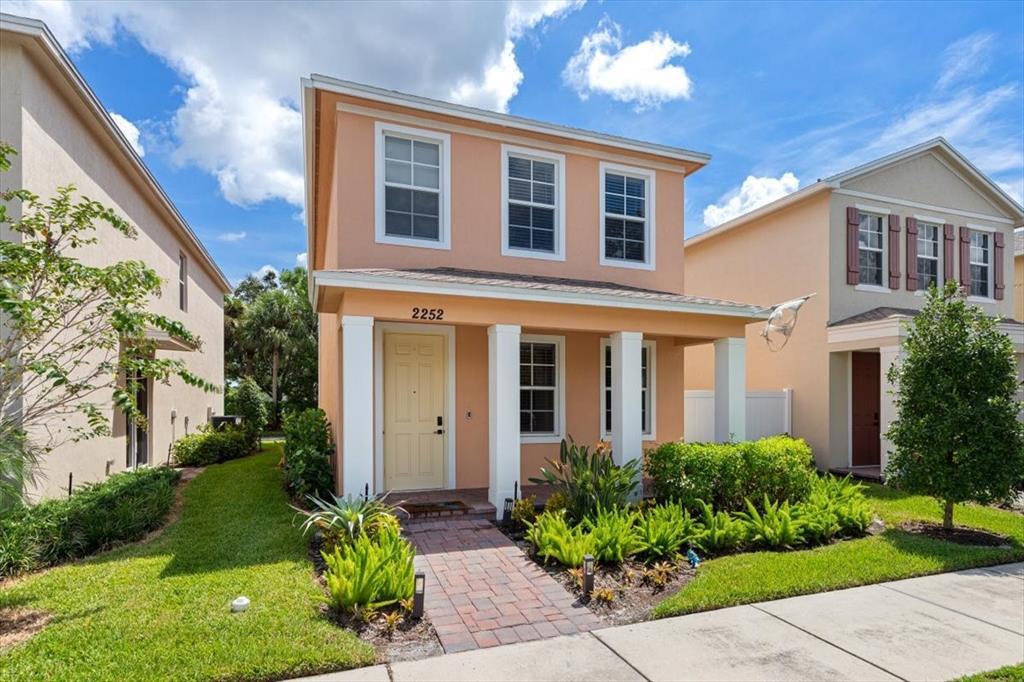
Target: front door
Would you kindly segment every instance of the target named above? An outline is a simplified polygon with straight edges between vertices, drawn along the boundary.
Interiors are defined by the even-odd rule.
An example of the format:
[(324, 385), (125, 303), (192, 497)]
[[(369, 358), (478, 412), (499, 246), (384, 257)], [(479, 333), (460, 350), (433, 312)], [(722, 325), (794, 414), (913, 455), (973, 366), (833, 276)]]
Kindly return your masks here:
[(880, 397), (881, 385), (879, 353), (867, 352), (852, 352), (852, 466), (880, 466)]
[(383, 383), (384, 434), (383, 443), (385, 488), (389, 490), (441, 489), (445, 484), (446, 416), (446, 338), (440, 335), (399, 333), (384, 333)]

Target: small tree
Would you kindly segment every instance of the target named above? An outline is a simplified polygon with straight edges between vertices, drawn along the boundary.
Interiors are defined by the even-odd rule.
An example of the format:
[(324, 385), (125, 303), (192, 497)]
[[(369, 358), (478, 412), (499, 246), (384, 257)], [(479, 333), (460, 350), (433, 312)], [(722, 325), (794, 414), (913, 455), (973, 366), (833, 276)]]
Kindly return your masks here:
[(888, 370), (889, 381), (895, 386), (897, 417), (885, 435), (895, 445), (886, 470), (888, 479), (909, 492), (928, 494), (938, 499), (944, 507), (943, 527), (952, 529), (954, 503), (969, 501), (988, 503), (1004, 498), (1024, 469), (1024, 431), (1016, 416), (1022, 407), (1015, 397), (1018, 387), (1013, 347), (1009, 338), (997, 329), (997, 320), (984, 315), (979, 307), (968, 305), (955, 282), (948, 282), (943, 290), (930, 289), (924, 309), (911, 321), (903, 347), (905, 357)]
[[(136, 423), (146, 426), (135, 399), (144, 379), (168, 383), (175, 377), (208, 391), (218, 390), (214, 385), (189, 370), (181, 359), (157, 357), (151, 330), (158, 330), (198, 348), (201, 340), (178, 322), (149, 310), (150, 301), (161, 294), (161, 281), (157, 273), (141, 261), (126, 260), (103, 266), (89, 266), (76, 255), (97, 244), (96, 231), (109, 228), (127, 239), (135, 239), (136, 230), (113, 210), (85, 197), (76, 197), (74, 186), (63, 186), (47, 201), (25, 189), (7, 190), (0, 195), (0, 227), (10, 231), (10, 237), (0, 240), (0, 441), (5, 445), (0, 462), (0, 479), (7, 477), (9, 494), (20, 487), (14, 477), (29, 476), (38, 449), (49, 450), (68, 440), (79, 440), (110, 434), (110, 420), (103, 408), (111, 403)], [(8, 170), (14, 149), (0, 141), (0, 171)]]
[(260, 437), (267, 424), (268, 414), (265, 395), (256, 382), (250, 377), (245, 377), (233, 392), (231, 409), (242, 418), (242, 426), (248, 437), (251, 448), (255, 448), (259, 443)]

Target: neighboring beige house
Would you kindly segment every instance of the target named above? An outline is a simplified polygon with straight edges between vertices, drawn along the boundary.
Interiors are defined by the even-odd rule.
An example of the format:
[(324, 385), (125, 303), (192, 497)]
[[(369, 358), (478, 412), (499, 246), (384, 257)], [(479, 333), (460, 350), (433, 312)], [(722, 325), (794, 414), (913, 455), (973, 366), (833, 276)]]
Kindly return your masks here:
[[(889, 447), (882, 435), (895, 415), (885, 371), (899, 355), (904, 322), (923, 305), (923, 289), (955, 279), (969, 289), (969, 299), (990, 314), (1004, 317), (1001, 327), (1011, 337), (1018, 353), (1024, 353), (1024, 325), (1014, 320), (1013, 289), (1007, 281), (1012, 268), (1014, 227), (1024, 223), (1024, 210), (944, 139), (938, 138), (815, 183), (686, 241), (685, 293), (696, 296), (737, 297), (768, 305), (816, 292), (800, 310), (795, 332), (782, 352), (771, 352), (760, 335), (762, 324), (748, 326), (747, 385), (752, 390), (791, 388), (793, 435), (809, 440), (819, 467), (829, 469), (858, 468), (858, 473), (877, 476), (884, 467)], [(686, 349), (685, 372), (687, 389), (711, 389), (715, 364), (710, 347)]]
[[(79, 192), (115, 209), (139, 230), (134, 242), (101, 230), (99, 243), (83, 250), (82, 261), (96, 265), (132, 258), (144, 261), (166, 280), (162, 296), (153, 302), (153, 310), (181, 321), (204, 341), (200, 351), (169, 338), (159, 339), (159, 354), (183, 359), (190, 370), (218, 385), (223, 385), (223, 294), (230, 291), (229, 283), (43, 23), (5, 14), (0, 17), (0, 138), (18, 149), (11, 171), (0, 175), (3, 188), (25, 187), (45, 197), (61, 185), (74, 184)], [(113, 436), (62, 444), (45, 457), (38, 480), (27, 488), (33, 498), (67, 495), (68, 485), (101, 480), (112, 473), (134, 467), (166, 462), (173, 439), (204, 424), (212, 414), (222, 413), (223, 398), (172, 379), (170, 385), (149, 385), (140, 399), (149, 419), (149, 431), (127, 427), (125, 417), (109, 407)], [(17, 238), (11, 234), (2, 234), (3, 239)]]
[(478, 489), (496, 508), (558, 451), (560, 439), (570, 436), (585, 444), (608, 438), (618, 462), (640, 458), (645, 447), (683, 435), (683, 348), (692, 343), (713, 343), (719, 360), (716, 377), (718, 434), (744, 434), (744, 329), (764, 312), (745, 304), (683, 294), (683, 181), (709, 161), (706, 154), (504, 115), (314, 75), (302, 84), (311, 296), (320, 320), (320, 403), (330, 418), (337, 443), (336, 478), (342, 492), (462, 489), (447, 499), (471, 497), (464, 489)]

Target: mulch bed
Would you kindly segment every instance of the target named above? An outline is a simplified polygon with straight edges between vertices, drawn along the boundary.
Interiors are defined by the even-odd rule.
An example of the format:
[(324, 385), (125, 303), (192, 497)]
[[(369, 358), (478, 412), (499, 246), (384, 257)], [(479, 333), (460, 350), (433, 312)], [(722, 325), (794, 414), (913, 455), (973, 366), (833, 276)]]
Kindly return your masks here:
[[(386, 615), (403, 611), (398, 605), (380, 609), (369, 621), (354, 614), (337, 612), (324, 605), (321, 610), (324, 617), (337, 626), (353, 630), (363, 640), (375, 647), (382, 662), (394, 662), (420, 659), (445, 653), (433, 626), (425, 616), (421, 619), (414, 619), (405, 613), (395, 627), (388, 629)], [(309, 557), (314, 566), (315, 578), (319, 586), (326, 591), (323, 575), (327, 566), (321, 555), (322, 539), (319, 533), (314, 533), (309, 544)]]
[(980, 530), (970, 528), (956, 527), (950, 530), (944, 528), (941, 524), (917, 521), (909, 521), (901, 524), (900, 528), (905, 531), (959, 544), (966, 545), (994, 547), (1002, 547), (1011, 545), (1010, 539), (1006, 537)]
[(690, 567), (684, 557), (672, 562), (660, 562), (661, 571), (651, 571), (658, 563), (647, 564), (636, 560), (628, 560), (615, 567), (597, 565), (594, 584), (596, 594), (611, 594), (611, 602), (599, 598), (583, 599), (582, 586), (570, 570), (558, 564), (545, 564), (534, 555), (532, 545), (524, 538), (523, 533), (498, 525), (499, 529), (508, 537), (514, 541), (519, 548), (600, 619), (609, 626), (629, 624), (650, 620), (650, 611), (667, 596), (673, 594), (690, 582), (696, 576), (696, 569)]

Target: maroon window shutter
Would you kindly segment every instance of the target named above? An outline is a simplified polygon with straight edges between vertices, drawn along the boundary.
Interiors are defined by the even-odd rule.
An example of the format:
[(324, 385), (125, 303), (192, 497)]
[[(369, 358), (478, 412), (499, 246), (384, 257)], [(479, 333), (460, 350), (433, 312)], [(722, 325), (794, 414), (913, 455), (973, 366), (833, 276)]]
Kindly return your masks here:
[(944, 240), (943, 256), (944, 272), (943, 282), (954, 280), (954, 246), (955, 232), (954, 225), (950, 224), (943, 224)]
[(889, 240), (888, 244), (889, 248), (889, 289), (899, 289), (900, 285), (900, 216), (891, 214), (888, 217)]
[(906, 266), (907, 270), (906, 289), (909, 291), (916, 291), (918, 287), (917, 266), (916, 254), (917, 252), (917, 243), (918, 227), (917, 220), (911, 216), (906, 219), (907, 234), (906, 239)]
[(969, 266), (970, 248), (970, 230), (964, 226), (960, 226), (960, 282), (963, 287), (969, 288), (970, 284), (970, 270)]
[(997, 232), (993, 234), (994, 242), (993, 254), (994, 268), (994, 298), (1001, 301), (1004, 297), (1004, 276), (1003, 265), (1004, 259), (1003, 255), (1004, 247), (1004, 241), (1005, 235), (1001, 232)]
[(847, 283), (853, 285), (859, 284), (859, 260), (858, 245), (859, 213), (857, 207), (847, 207)]

